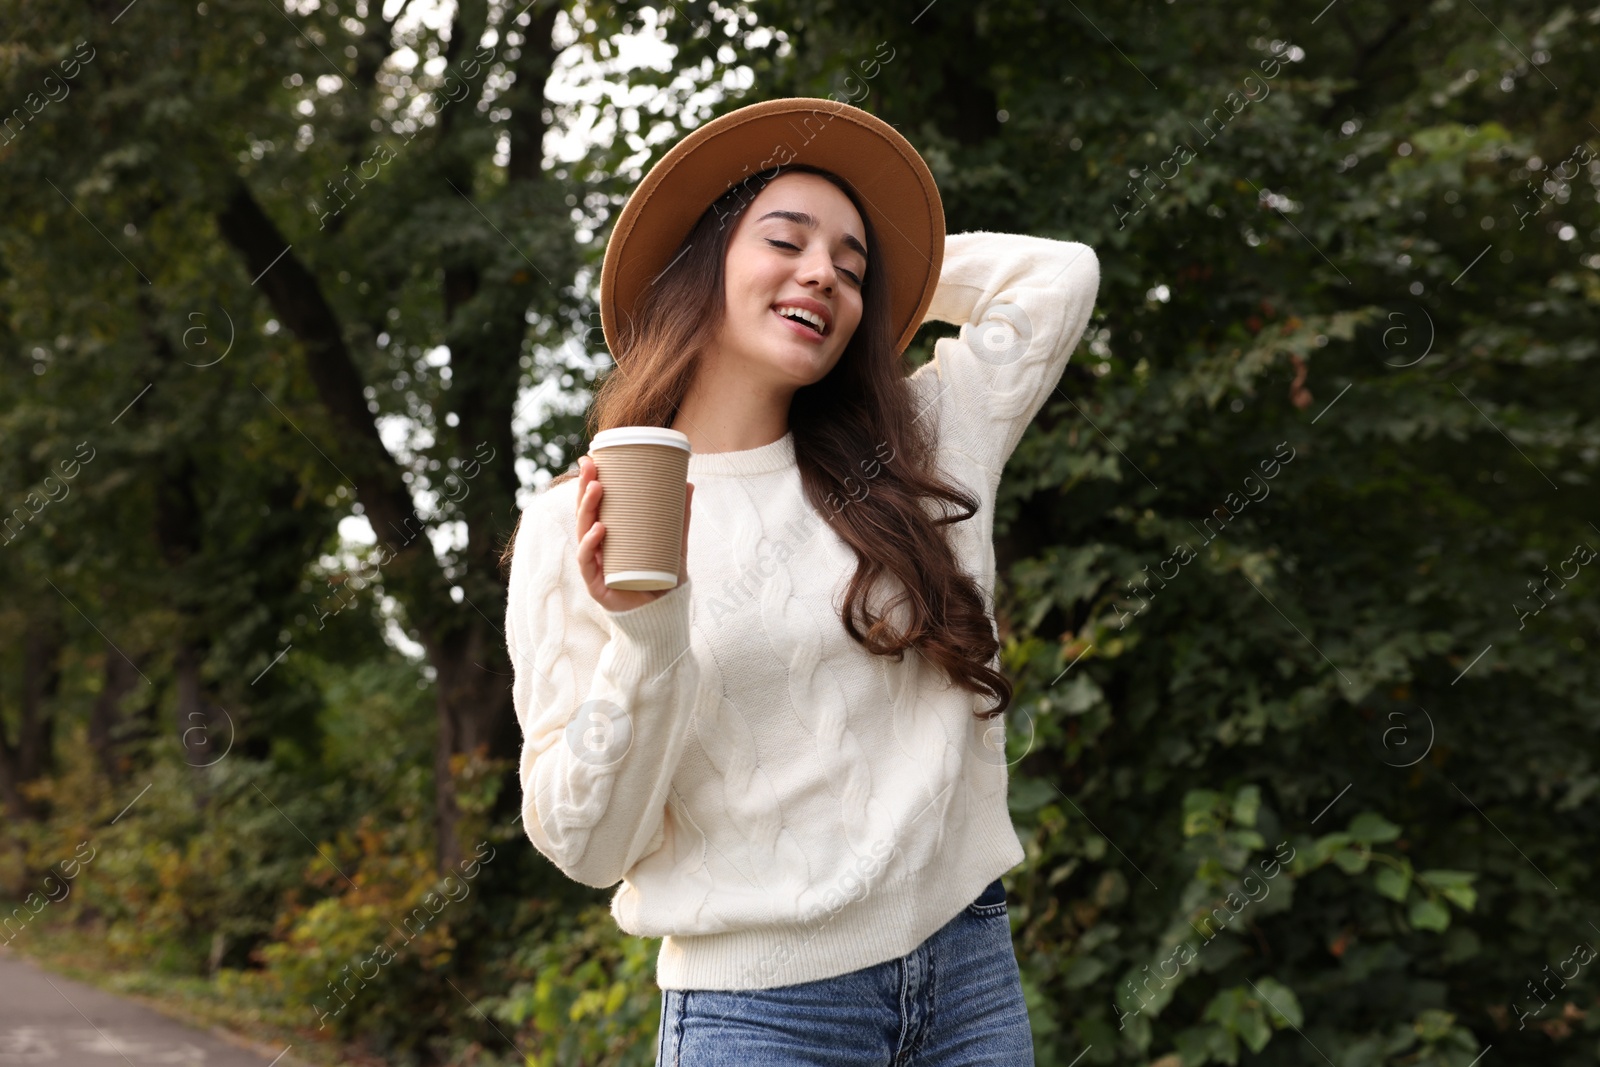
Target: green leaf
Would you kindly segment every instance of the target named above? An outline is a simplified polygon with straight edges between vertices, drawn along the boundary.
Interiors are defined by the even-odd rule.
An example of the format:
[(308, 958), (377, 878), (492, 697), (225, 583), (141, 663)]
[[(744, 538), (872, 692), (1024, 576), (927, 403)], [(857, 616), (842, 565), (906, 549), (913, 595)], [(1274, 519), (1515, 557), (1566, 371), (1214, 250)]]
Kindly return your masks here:
[(1348, 874), (1358, 874), (1366, 869), (1370, 861), (1371, 852), (1366, 849), (1347, 848), (1333, 854), (1332, 859), (1335, 864)]
[(1450, 964), (1460, 963), (1480, 955), (1482, 950), (1482, 941), (1475, 932), (1466, 927), (1454, 926), (1446, 932), (1442, 958), (1445, 963)]
[(1215, 1058), (1224, 1062), (1235, 1062), (1237, 1057), (1237, 1045), (1232, 1045), (1233, 1059), (1228, 1059), (1230, 1036), (1224, 1028), (1215, 1024), (1191, 1027), (1179, 1031), (1173, 1038), (1173, 1045), (1184, 1067), (1200, 1067)]
[(1409, 919), (1413, 927), (1441, 932), (1447, 929), (1450, 923), (1450, 915), (1447, 907), (1435, 899), (1425, 898), (1413, 903), (1409, 911)]
[(1117, 1033), (1123, 1043), (1131, 1045), (1142, 1053), (1149, 1047), (1153, 1035), (1151, 1021), (1147, 1012), (1139, 1011), (1135, 1014), (1138, 1008), (1136, 1003), (1128, 1014), (1114, 1018)]
[(1190, 1027), (1173, 1034), (1173, 1049), (1184, 1067), (1200, 1067), (1204, 1064), (1210, 1064), (1212, 1057), (1221, 1050), (1224, 1031), (1219, 1025), (1213, 1024), (1200, 1027)]
[(1471, 883), (1478, 877), (1475, 873), (1455, 870), (1429, 870), (1418, 873), (1417, 877), (1419, 881), (1435, 889), (1448, 900), (1462, 910), (1470, 912), (1476, 906), (1477, 892)]
[(1105, 699), (1102, 690), (1089, 674), (1080, 671), (1067, 683), (1061, 686), (1058, 697), (1060, 709), (1069, 715), (1079, 715), (1089, 710)]
[(1375, 871), (1375, 887), (1380, 894), (1397, 902), (1404, 902), (1409, 891), (1412, 879), (1412, 871), (1409, 861), (1402, 860), (1400, 868), (1384, 866)]
[(1217, 810), (1222, 800), (1221, 794), (1211, 790), (1191, 790), (1184, 795), (1183, 833), (1186, 838), (1219, 831), (1223, 827)]
[(1348, 832), (1353, 840), (1366, 844), (1386, 843), (1397, 839), (1401, 833), (1401, 828), (1375, 812), (1363, 812), (1355, 817), (1349, 825)]
[(1271, 1030), (1265, 1011), (1261, 1005), (1253, 1004), (1240, 1013), (1238, 1020), (1238, 1034), (1250, 1051), (1259, 1053), (1271, 1039)]
[(1233, 1030), (1237, 1028), (1239, 1016), (1243, 1010), (1247, 994), (1244, 988), (1238, 986), (1216, 992), (1208, 1003), (1203, 1015), (1203, 1020), (1217, 1022), (1227, 1029)]
[(1429, 886), (1441, 890), (1448, 887), (1459, 887), (1470, 886), (1478, 877), (1478, 873), (1464, 871), (1444, 869), (1429, 869), (1417, 873), (1418, 879)]
[(1259, 851), (1266, 849), (1266, 841), (1258, 831), (1251, 829), (1229, 830), (1225, 836), (1228, 841), (1241, 847), (1245, 852)]
[(1281, 1029), (1287, 1026), (1300, 1027), (1304, 1021), (1303, 1010), (1292, 990), (1274, 978), (1265, 977), (1254, 982), (1258, 997), (1267, 1003), (1272, 1013), (1272, 1022), (1276, 1028)]
[(1061, 801), (1061, 796), (1048, 780), (1017, 776), (1011, 780), (1008, 799), (1009, 810), (1014, 814), (1025, 815), (1038, 810), (1053, 800)]
[(1248, 785), (1241, 788), (1236, 792), (1232, 807), (1231, 818), (1233, 822), (1254, 828), (1260, 807), (1260, 788), (1255, 785)]
[(1304, 863), (1307, 870), (1312, 869), (1330, 861), (1336, 853), (1347, 846), (1352, 840), (1351, 835), (1343, 831), (1339, 831), (1322, 836), (1314, 841), (1309, 848), (1295, 856)]
[[(1220, 1024), (1224, 1030), (1238, 1037), (1254, 1052), (1259, 1052), (1270, 1040), (1272, 1029), (1266, 1007), (1260, 994), (1246, 986), (1236, 986), (1216, 993), (1208, 1004), (1203, 1016), (1204, 1020)], [(1271, 982), (1272, 992), (1288, 993), (1281, 985)], [(1298, 1012), (1298, 1004), (1294, 1003), (1292, 1010)], [(1293, 1001), (1292, 995), (1285, 999)]]
[(1064, 983), (1068, 989), (1080, 989), (1094, 982), (1108, 969), (1104, 961), (1092, 955), (1083, 955), (1074, 959), (1063, 974)]
[(1076, 949), (1080, 954), (1091, 952), (1103, 945), (1115, 940), (1122, 932), (1117, 924), (1102, 920), (1088, 930), (1077, 940)]
[(1443, 1010), (1429, 1009), (1420, 1013), (1414, 1023), (1415, 1032), (1426, 1042), (1437, 1042), (1448, 1035), (1454, 1023), (1456, 1016), (1452, 1013)]

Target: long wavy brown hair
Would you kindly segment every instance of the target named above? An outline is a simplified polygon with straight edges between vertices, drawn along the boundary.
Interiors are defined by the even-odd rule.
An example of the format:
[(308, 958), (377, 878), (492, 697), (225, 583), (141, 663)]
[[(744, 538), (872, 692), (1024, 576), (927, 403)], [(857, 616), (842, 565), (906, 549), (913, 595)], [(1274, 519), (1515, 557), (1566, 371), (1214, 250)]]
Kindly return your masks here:
[[(731, 234), (754, 194), (783, 172), (807, 172), (829, 180), (849, 197), (865, 223), (869, 270), (863, 285), (863, 317), (836, 364), (824, 378), (795, 392), (788, 417), (805, 498), (858, 558), (840, 615), (847, 633), (870, 652), (899, 660), (913, 647), (959, 686), (992, 699), (994, 705), (973, 714), (988, 721), (1009, 707), (1014, 688), (1004, 674), (990, 667), (999, 645), (977, 582), (960, 567), (943, 527), (974, 517), (981, 502), (963, 487), (937, 474), (933, 430), (918, 418), (903, 359), (896, 350), (879, 244), (867, 212), (849, 184), (831, 172), (805, 164), (785, 164), (735, 186), (707, 208), (670, 262), (674, 265), (648, 289), (620, 334), (612, 368), (603, 375), (585, 422), (588, 438), (609, 427), (633, 425), (669, 427), (725, 312), (724, 261)], [(881, 613), (872, 611), (869, 594), (883, 579), (898, 590)], [(866, 481), (857, 472), (886, 445), (889, 456)], [(902, 604), (909, 608), (909, 623), (901, 630), (887, 616)], [(516, 537), (514, 530), (502, 552), (501, 567), (509, 568)], [(553, 479), (552, 485), (578, 476), (576, 466)], [(923, 501), (937, 502), (936, 517)]]

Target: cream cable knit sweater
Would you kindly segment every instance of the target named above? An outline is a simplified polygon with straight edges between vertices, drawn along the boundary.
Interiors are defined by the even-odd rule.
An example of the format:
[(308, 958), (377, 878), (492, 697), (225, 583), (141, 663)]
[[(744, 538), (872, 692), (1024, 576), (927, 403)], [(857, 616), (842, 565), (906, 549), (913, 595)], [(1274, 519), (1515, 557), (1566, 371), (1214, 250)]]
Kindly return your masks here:
[[(523, 747), (520, 764), (524, 827), (534, 846), (572, 879), (601, 889), (621, 882), (610, 909), (621, 930), (662, 939), (656, 977), (661, 989), (762, 989), (836, 976), (907, 954), (1025, 856), (1007, 807), (1003, 717), (983, 724), (972, 713), (986, 701), (957, 687), (913, 650), (900, 663), (868, 653), (847, 636), (837, 609), (856, 560), (803, 496), (790, 435), (753, 450), (692, 455), (688, 475), (696, 487), (685, 583), (638, 609), (609, 613), (589, 597), (576, 564), (576, 479), (538, 493), (524, 513), (512, 560), (506, 626)], [(917, 408), (935, 419), (941, 469), (982, 498), (977, 515), (947, 528), (958, 558), (994, 604), (993, 504), (1003, 465), (1054, 388), (1088, 321), (1100, 282), (1097, 257), (1087, 245), (1015, 234), (978, 232), (948, 235), (939, 285), (927, 317), (962, 326), (959, 337), (938, 339), (932, 359), (909, 378)], [(862, 457), (862, 493), (891, 453)]]

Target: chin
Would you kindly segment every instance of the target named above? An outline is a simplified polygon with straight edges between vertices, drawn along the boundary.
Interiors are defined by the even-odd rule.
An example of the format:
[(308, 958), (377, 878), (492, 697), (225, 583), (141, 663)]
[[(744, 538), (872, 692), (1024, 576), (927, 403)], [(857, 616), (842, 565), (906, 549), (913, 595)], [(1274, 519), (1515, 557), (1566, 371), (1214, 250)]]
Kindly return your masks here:
[(791, 359), (783, 361), (778, 367), (779, 372), (801, 385), (811, 385), (823, 379), (833, 368), (837, 362), (836, 358), (825, 361), (819, 358), (809, 360), (801, 359)]

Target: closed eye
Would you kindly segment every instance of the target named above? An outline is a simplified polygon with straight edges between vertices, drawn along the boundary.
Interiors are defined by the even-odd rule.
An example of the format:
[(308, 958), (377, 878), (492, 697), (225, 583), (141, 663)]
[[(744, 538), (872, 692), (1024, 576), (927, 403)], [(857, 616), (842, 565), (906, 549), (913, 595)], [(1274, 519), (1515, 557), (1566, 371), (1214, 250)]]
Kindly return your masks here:
[[(788, 242), (767, 238), (768, 243), (776, 246), (785, 248), (796, 251), (800, 251), (798, 247)], [(858, 287), (863, 284), (862, 279), (853, 272), (840, 268), (835, 268), (852, 280)]]

